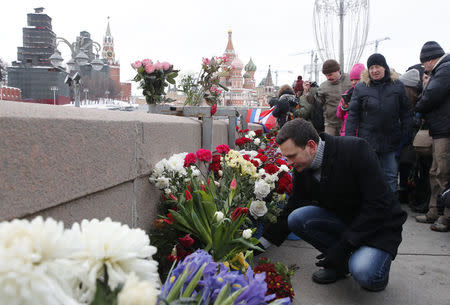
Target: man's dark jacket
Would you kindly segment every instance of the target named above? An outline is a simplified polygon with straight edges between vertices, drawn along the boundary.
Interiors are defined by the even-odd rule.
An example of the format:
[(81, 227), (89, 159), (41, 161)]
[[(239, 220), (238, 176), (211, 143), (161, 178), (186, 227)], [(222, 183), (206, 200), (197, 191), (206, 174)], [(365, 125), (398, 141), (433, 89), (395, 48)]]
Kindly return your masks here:
[(422, 97), (416, 105), (416, 111), (424, 114), (426, 120), (429, 125), (429, 132), (431, 137), (435, 139), (442, 138), (450, 138), (450, 54), (448, 54), (436, 65), (432, 71), (430, 79), (422, 94)]
[(325, 142), (325, 148), (322, 166), (320, 183), (313, 176), (311, 170), (307, 170), (294, 174), (294, 188), (286, 206), (281, 213), (276, 224), (266, 226), (263, 237), (279, 246), (285, 239), (290, 231), (288, 227), (287, 218), (292, 211), (303, 206), (314, 205), (324, 208), (332, 212), (346, 224), (349, 228), (344, 232), (340, 241), (351, 244), (355, 249), (364, 245), (387, 251), (395, 258), (401, 239), (402, 226), (407, 217), (387, 184), (374, 152), (365, 140), (353, 137), (334, 137), (324, 133), (320, 135)]

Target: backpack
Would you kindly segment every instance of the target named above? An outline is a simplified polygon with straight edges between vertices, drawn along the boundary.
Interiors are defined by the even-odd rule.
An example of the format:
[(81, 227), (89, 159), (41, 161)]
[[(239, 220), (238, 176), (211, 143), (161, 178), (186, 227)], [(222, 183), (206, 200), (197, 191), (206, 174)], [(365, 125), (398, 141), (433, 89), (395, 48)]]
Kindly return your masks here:
[(311, 112), (311, 122), (318, 133), (324, 132), (324, 125), (323, 106), (318, 102), (317, 97), (317, 95), (315, 95), (314, 98), (313, 106)]

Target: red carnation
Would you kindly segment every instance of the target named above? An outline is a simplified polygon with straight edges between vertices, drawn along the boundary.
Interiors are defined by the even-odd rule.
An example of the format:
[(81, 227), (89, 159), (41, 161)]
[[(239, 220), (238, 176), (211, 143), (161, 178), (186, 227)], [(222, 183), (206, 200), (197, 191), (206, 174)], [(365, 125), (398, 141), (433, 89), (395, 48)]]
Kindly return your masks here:
[(191, 247), (194, 243), (194, 238), (193, 240), (190, 236), (190, 234), (187, 234), (183, 237), (179, 237), (178, 240), (181, 245), (186, 248), (187, 248)]
[(287, 165), (287, 162), (285, 160), (281, 159), (277, 159), (276, 162), (277, 164), (281, 166), (281, 165), (285, 164), (283, 165)]
[(263, 134), (263, 130), (259, 129), (257, 130), (255, 130), (255, 134), (258, 136)]
[(247, 129), (243, 130), (244, 134), (245, 132), (249, 132), (249, 131), (248, 127)]
[(250, 162), (256, 167), (259, 167), (259, 162), (255, 160), (251, 160)]
[(197, 159), (196, 154), (192, 153), (188, 153), (185, 157), (184, 162), (184, 167), (188, 167), (196, 163)]
[(207, 162), (211, 161), (212, 155), (212, 154), (209, 150), (205, 149), (198, 149), (196, 153), (198, 160), (202, 161)]
[(250, 159), (249, 155), (245, 154), (241, 156), (244, 157), (242, 158), (248, 161), (250, 161)]
[(266, 164), (264, 167), (265, 172), (272, 175), (273, 174), (277, 173), (279, 169), (278, 168), (276, 165), (269, 163), (270, 164)]
[(220, 160), (221, 156), (219, 155), (214, 155), (212, 159), (212, 161), (209, 166), (209, 171), (214, 171), (212, 172), (216, 173), (221, 169), (221, 165)]
[(224, 144), (221, 144), (216, 147), (216, 151), (220, 154), (226, 154), (230, 151), (230, 147), (228, 145)]

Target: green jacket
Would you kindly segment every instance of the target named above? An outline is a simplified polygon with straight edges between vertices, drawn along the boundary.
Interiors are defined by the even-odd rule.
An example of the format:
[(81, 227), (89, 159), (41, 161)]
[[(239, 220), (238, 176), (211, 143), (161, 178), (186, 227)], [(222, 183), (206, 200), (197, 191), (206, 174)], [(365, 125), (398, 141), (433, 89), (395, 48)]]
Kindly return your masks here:
[(312, 87), (308, 93), (304, 93), (300, 96), (298, 109), (294, 112), (295, 117), (300, 118), (302, 118), (306, 120), (311, 121), (311, 113), (313, 109), (314, 105), (314, 97), (319, 89), (316, 87)]

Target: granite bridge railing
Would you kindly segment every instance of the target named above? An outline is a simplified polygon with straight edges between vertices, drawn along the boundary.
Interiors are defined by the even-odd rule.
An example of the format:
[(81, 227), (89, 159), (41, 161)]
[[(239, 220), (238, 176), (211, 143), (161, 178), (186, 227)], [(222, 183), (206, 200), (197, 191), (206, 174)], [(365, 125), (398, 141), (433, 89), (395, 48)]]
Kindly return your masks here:
[[(66, 226), (83, 219), (102, 218), (108, 217), (134, 227), (148, 229), (157, 215), (157, 203), (161, 192), (147, 181), (154, 166), (159, 160), (180, 152), (193, 152), (200, 148), (211, 148), (224, 143), (234, 147), (236, 118), (245, 115), (247, 108), (219, 108), (215, 116), (228, 119), (212, 119), (209, 113), (209, 107), (188, 109), (174, 108), (162, 108), (160, 114), (152, 114), (141, 111), (126, 112), (2, 101), (0, 108), (0, 221), (16, 218), (32, 218), (38, 215), (64, 221)], [(250, 129), (260, 129), (259, 125), (250, 124)]]

